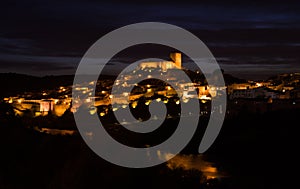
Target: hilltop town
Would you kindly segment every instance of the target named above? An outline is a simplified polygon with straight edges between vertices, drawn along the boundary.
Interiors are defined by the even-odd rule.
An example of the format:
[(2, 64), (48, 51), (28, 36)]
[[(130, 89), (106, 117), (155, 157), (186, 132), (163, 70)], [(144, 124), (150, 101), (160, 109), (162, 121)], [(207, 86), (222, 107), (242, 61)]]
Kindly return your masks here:
[[(92, 115), (97, 113), (101, 116), (105, 116), (111, 111), (127, 108), (135, 109), (139, 105), (147, 106), (153, 101), (161, 101), (166, 104), (178, 105), (181, 103), (187, 103), (191, 100), (199, 100), (201, 107), (200, 116), (210, 115), (210, 102), (213, 98), (217, 98), (221, 95), (227, 95), (228, 105), (226, 112), (227, 116), (232, 116), (236, 115), (242, 110), (258, 113), (279, 109), (299, 107), (300, 101), (300, 73), (282, 74), (271, 78), (265, 81), (257, 81), (237, 79), (227, 74), (224, 74), (226, 86), (216, 86), (208, 85), (206, 80), (202, 73), (198, 71), (195, 72), (182, 68), (181, 53), (170, 53), (170, 61), (152, 62), (143, 62), (135, 69), (125, 74), (119, 76), (115, 81), (113, 77), (106, 77), (98, 80), (80, 84), (72, 85), (70, 81), (66, 81), (67, 85), (40, 90), (25, 90), (21, 92), (17, 92), (11, 96), (5, 96), (2, 101), (12, 106), (15, 114), (22, 117), (24, 115), (32, 117), (45, 116), (50, 112), (54, 115), (60, 117), (67, 111), (75, 113), (81, 107), (87, 108)], [(182, 82), (176, 78), (177, 70), (182, 70), (191, 78), (191, 82)], [(118, 88), (128, 89), (132, 88), (132, 90), (119, 94), (111, 95), (113, 87)], [(159, 76), (154, 74), (158, 74), (167, 78), (168, 82), (155, 79)], [(133, 82), (140, 77), (145, 77), (148, 79), (138, 83)], [(177, 86), (180, 90), (176, 91), (169, 83)], [(74, 92), (82, 94), (79, 96), (74, 96)], [(115, 103), (114, 108), (110, 107), (111, 103)], [(221, 93), (225, 90), (227, 94)], [(216, 111), (222, 111), (221, 109)]]

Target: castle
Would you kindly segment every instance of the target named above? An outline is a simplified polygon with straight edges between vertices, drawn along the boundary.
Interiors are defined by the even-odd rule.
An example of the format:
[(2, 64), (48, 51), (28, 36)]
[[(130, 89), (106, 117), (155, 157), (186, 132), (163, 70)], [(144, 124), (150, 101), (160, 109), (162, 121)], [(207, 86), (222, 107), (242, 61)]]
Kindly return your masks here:
[(139, 64), (139, 68), (143, 70), (146, 68), (158, 68), (163, 69), (161, 70), (165, 72), (169, 69), (173, 69), (178, 68), (176, 69), (181, 69), (182, 65), (181, 53), (175, 52), (174, 53), (170, 53), (170, 57), (171, 61), (167, 61), (151, 62), (143, 62)]

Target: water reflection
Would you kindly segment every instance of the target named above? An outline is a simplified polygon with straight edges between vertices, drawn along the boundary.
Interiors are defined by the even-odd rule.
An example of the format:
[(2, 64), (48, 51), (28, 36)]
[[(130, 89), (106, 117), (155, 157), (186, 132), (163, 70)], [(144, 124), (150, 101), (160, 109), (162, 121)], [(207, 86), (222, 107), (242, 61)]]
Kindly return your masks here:
[(43, 128), (35, 127), (33, 129), (36, 131), (47, 134), (54, 135), (58, 135), (65, 136), (69, 135), (69, 136), (73, 135), (77, 135), (79, 133), (75, 130), (71, 130), (59, 129)]
[(220, 178), (223, 174), (220, 173), (214, 163), (206, 161), (203, 155), (202, 154), (196, 155), (186, 155), (181, 154), (177, 155), (173, 158), (167, 162), (167, 167), (172, 170), (174, 170), (180, 168), (184, 170), (197, 170), (203, 173), (204, 176), (208, 179)]

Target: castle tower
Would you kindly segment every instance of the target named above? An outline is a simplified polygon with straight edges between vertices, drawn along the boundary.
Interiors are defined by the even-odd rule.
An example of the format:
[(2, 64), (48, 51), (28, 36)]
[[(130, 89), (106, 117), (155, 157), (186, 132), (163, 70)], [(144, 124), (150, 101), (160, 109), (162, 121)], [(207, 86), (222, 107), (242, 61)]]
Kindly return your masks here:
[(174, 53), (170, 53), (170, 57), (171, 59), (175, 64), (177, 68), (181, 69), (181, 53), (175, 52)]

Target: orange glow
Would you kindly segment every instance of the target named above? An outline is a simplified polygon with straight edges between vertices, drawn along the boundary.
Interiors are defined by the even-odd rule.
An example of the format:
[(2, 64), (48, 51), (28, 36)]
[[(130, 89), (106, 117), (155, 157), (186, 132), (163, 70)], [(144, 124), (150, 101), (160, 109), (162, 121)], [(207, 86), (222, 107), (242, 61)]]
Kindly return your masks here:
[(136, 108), (137, 104), (137, 101), (133, 101), (135, 102), (132, 102), (131, 106), (133, 107), (131, 108)]
[(151, 100), (149, 100), (145, 102), (145, 105), (149, 105), (151, 102)]
[(256, 83), (257, 88), (258, 87), (261, 87), (262, 85), (262, 83)]

